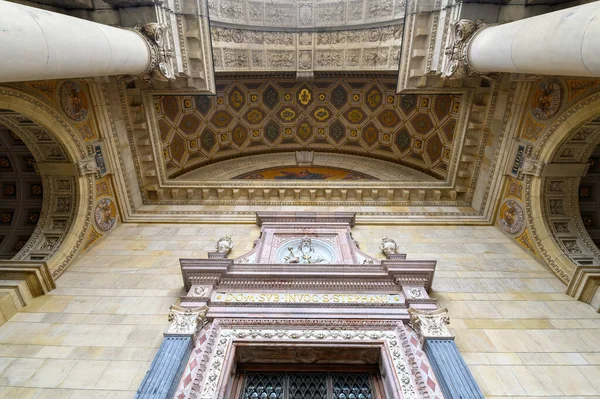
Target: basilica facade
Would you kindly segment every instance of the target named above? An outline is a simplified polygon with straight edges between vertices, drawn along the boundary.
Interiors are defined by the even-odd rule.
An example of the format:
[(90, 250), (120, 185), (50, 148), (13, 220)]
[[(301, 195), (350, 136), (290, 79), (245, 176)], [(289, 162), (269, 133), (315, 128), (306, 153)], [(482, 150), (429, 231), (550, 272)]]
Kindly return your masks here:
[(0, 398), (279, 399), (421, 399), (600, 398), (600, 17), (600, 1), (312, 0), (0, 0), (0, 391)]

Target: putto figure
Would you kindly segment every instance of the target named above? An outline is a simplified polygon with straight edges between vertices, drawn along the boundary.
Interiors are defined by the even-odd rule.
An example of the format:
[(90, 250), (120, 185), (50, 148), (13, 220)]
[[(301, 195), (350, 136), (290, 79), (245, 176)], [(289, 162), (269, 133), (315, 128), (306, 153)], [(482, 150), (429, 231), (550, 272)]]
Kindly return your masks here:
[(231, 235), (227, 235), (224, 237), (220, 238), (217, 242), (216, 247), (217, 253), (228, 254), (234, 246), (234, 244), (231, 238)]
[(380, 248), (384, 254), (388, 256), (390, 255), (397, 254), (398, 252), (398, 247), (395, 241), (387, 236), (383, 236), (381, 241)]

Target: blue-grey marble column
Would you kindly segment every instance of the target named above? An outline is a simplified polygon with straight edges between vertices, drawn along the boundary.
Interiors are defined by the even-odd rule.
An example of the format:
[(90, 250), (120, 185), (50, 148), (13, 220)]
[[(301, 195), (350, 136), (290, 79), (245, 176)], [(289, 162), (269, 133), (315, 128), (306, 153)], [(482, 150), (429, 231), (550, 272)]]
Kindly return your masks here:
[(206, 306), (193, 308), (184, 308), (177, 306), (172, 306), (169, 315), (170, 326), (158, 351), (136, 394), (135, 399), (172, 399), (180, 380), (194, 345), (194, 336), (199, 326), (206, 321), (205, 315), (208, 308)]
[(157, 353), (136, 394), (136, 399), (172, 399), (192, 350), (192, 336), (170, 336), (166, 335)]
[(454, 338), (448, 329), (449, 319), (447, 315), (447, 309), (422, 310), (422, 309), (409, 308), (412, 326), (423, 341), (423, 349), (432, 367), (445, 399), (484, 399), (483, 395), (467, 366), (455, 343)]
[(435, 339), (430, 338), (425, 339), (424, 350), (429, 360), (441, 389), (446, 399), (483, 399), (484, 397), (468, 368), (453, 339)]

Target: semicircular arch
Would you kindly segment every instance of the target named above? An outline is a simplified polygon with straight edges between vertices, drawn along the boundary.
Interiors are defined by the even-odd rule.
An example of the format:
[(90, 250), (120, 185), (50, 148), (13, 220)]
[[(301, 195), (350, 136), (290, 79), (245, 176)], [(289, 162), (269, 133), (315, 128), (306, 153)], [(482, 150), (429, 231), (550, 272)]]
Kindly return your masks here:
[(79, 173), (78, 163), (88, 157), (86, 148), (68, 122), (53, 108), (34, 96), (12, 87), (0, 87), (0, 122), (15, 133), (30, 149), (36, 161), (43, 183), (44, 196), (41, 214), (36, 227), (28, 242), (13, 259), (18, 260), (45, 261), (55, 279), (63, 272), (80, 249), (91, 221), (93, 204), (94, 184), (93, 175)]
[[(563, 282), (568, 284), (579, 266), (591, 265), (600, 263), (600, 252), (587, 233), (580, 214), (578, 192), (579, 183), (586, 170), (586, 163), (591, 153), (600, 142), (600, 125), (595, 126), (593, 121), (600, 116), (600, 93), (595, 93), (582, 100), (567, 110), (543, 133), (532, 153), (532, 159), (544, 166), (542, 173), (538, 176), (529, 175), (525, 177), (525, 200), (528, 221), (534, 241), (544, 259), (550, 267)], [(583, 142), (579, 151), (568, 151), (573, 145), (573, 140)], [(566, 158), (566, 153), (575, 154)], [(586, 136), (581, 140), (582, 133)]]

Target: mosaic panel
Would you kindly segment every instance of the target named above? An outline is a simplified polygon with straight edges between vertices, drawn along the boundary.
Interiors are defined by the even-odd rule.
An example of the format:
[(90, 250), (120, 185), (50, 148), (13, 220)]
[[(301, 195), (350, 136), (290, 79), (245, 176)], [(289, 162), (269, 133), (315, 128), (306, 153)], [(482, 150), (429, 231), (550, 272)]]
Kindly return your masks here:
[(364, 173), (340, 168), (325, 167), (319, 166), (312, 166), (310, 167), (285, 167), (265, 169), (248, 172), (234, 177), (234, 179), (257, 180), (379, 180), (374, 177)]
[(309, 149), (330, 152), (339, 151), (381, 159), (405, 165), (426, 173), (438, 179), (445, 179), (461, 103), (461, 95), (455, 94), (396, 95), (394, 78), (324, 78), (311, 82), (299, 82), (289, 79), (268, 80), (260, 79), (230, 80), (224, 78), (217, 81), (217, 96), (154, 96), (155, 107), (168, 177), (174, 177), (198, 167), (244, 153), (248, 155), (274, 150)]

